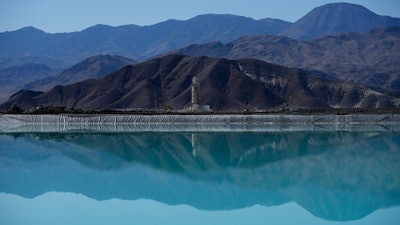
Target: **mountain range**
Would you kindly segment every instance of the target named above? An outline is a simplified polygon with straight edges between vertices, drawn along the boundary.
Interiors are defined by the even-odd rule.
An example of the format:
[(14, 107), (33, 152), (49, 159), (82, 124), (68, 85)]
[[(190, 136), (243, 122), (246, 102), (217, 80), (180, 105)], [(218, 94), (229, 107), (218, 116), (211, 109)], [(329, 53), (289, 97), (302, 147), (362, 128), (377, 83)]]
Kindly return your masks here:
[[(134, 25), (115, 27), (96, 25), (80, 32), (49, 34), (32, 27), (10, 32), (0, 33), (0, 75), (1, 85), (0, 102), (19, 89), (24, 89), (13, 95), (3, 107), (16, 104), (26, 108), (47, 104), (65, 105), (88, 109), (133, 108), (151, 108), (164, 107), (181, 108), (188, 104), (189, 79), (200, 72), (209, 85), (203, 92), (211, 92), (202, 98), (216, 110), (226, 110), (270, 108), (327, 107), (397, 107), (397, 99), (400, 95), (399, 41), (400, 27), (387, 27), (394, 25), (400, 26), (400, 19), (377, 15), (363, 6), (345, 3), (335, 3), (318, 7), (294, 23), (273, 19), (256, 20), (240, 16), (208, 14), (195, 17), (186, 21), (170, 20), (155, 25), (142, 27)], [(128, 57), (143, 60), (150, 57), (168, 55), (172, 53), (193, 56), (208, 56), (212, 58), (184, 57), (188, 64), (193, 67), (189, 73), (182, 64), (165, 63), (164, 67), (157, 65), (156, 60), (165, 62), (172, 58), (178, 62), (177, 55), (150, 60), (138, 66), (124, 68), (133, 81), (124, 80), (131, 85), (128, 90), (119, 90), (115, 87), (107, 89), (101, 78), (84, 82), (85, 79), (101, 77), (125, 65), (131, 65), (137, 62), (124, 57)], [(268, 76), (278, 71), (279, 77), (272, 82), (262, 77), (264, 72), (256, 68), (252, 73), (240, 66), (244, 58), (254, 58), (269, 62), (260, 66), (268, 71)], [(236, 82), (224, 80), (214, 81), (216, 76), (236, 77)], [(293, 84), (285, 85), (286, 72), (293, 75)], [(289, 98), (289, 91), (299, 92), (303, 99)], [(108, 77), (116, 82), (122, 82), (118, 76), (121, 70)], [(114, 57), (97, 55), (106, 53), (122, 55)], [(176, 70), (173, 74), (169, 74), (159, 68)], [(364, 33), (360, 33), (376, 27), (384, 27)], [(170, 82), (174, 79), (178, 81), (179, 85)], [(91, 97), (81, 96), (83, 91)], [(85, 87), (74, 89), (84, 83)], [(291, 88), (281, 90), (283, 85)], [(346, 89), (346, 94), (337, 92)], [(277, 64), (285, 67), (275, 66), (267, 63)], [(211, 69), (202, 71), (204, 66)], [(288, 69), (297, 67), (303, 70)], [(216, 59), (216, 57), (235, 60)], [(258, 61), (251, 62), (260, 65)], [(248, 87), (239, 82), (245, 82)], [(218, 88), (215, 82), (220, 83)]]
[(231, 59), (250, 58), (256, 58), (264, 61), (289, 67), (293, 67), (315, 72), (320, 71), (324, 77), (327, 75), (332, 78), (360, 83), (372, 87), (377, 87), (390, 90), (400, 91), (400, 27), (390, 27), (388, 28), (376, 29), (363, 34), (349, 33), (345, 33), (334, 36), (327, 36), (310, 41), (301, 41), (282, 36), (262, 35), (256, 35), (243, 37), (231, 42), (224, 44), (220, 42), (213, 42), (205, 44), (195, 44), (173, 51), (173, 53), (184, 54), (192, 56), (199, 56), (222, 57)]
[(10, 109), (14, 104), (23, 109), (28, 109), (40, 106), (64, 106), (92, 110), (125, 109), (146, 109), (165, 108), (182, 109), (190, 104), (192, 79), (195, 75), (200, 83), (200, 103), (210, 105), (213, 110), (220, 111), (263, 110), (283, 108), (388, 108), (400, 106), (400, 99), (380, 93), (360, 85), (344, 81), (331, 80), (324, 78), (310, 75), (300, 69), (291, 69), (254, 59), (231, 60), (218, 58), (200, 57), (190, 57), (182, 55), (170, 55), (154, 59), (132, 66), (127, 66), (102, 78), (92, 79), (64, 86), (59, 85), (46, 92), (21, 91), (11, 96), (9, 100), (0, 105), (0, 109)]
[(155, 55), (191, 44), (215, 41), (228, 42), (243, 36), (258, 34), (285, 35), (301, 39), (308, 39), (345, 32), (365, 32), (378, 27), (400, 26), (400, 19), (377, 15), (363, 6), (346, 3), (336, 3), (322, 6), (315, 9), (294, 23), (275, 19), (264, 19), (256, 20), (246, 17), (231, 15), (221, 15), (213, 14), (201, 15), (185, 21), (170, 20), (149, 26), (128, 25), (116, 27), (104, 25), (97, 25), (78, 32), (49, 34), (32, 27), (26, 27), (16, 31), (0, 33), (0, 62), (3, 57), (13, 58), (30, 57), (36, 62), (40, 60), (55, 64), (59, 67), (68, 67), (90, 56), (102, 54), (119, 55), (141, 61), (145, 60)]
[(230, 41), (239, 37), (251, 34), (277, 34), (291, 23), (275, 19), (268, 19), (256, 20), (241, 16), (208, 14), (195, 17), (186, 21), (170, 20), (150, 26), (146, 26), (142, 27), (134, 25), (129, 25), (114, 27), (103, 25), (96, 25), (79, 32), (49, 34), (33, 27), (26, 27), (16, 31), (0, 33), (0, 57), (16, 57), (27, 56), (34, 57), (33, 60), (38, 60), (37, 57), (41, 58), (50, 59), (54, 62), (57, 59), (57, 66), (69, 66), (93, 55), (104, 54), (119, 55), (140, 60), (144, 60), (157, 54), (168, 51), (194, 43), (204, 43), (216, 40), (225, 41)]

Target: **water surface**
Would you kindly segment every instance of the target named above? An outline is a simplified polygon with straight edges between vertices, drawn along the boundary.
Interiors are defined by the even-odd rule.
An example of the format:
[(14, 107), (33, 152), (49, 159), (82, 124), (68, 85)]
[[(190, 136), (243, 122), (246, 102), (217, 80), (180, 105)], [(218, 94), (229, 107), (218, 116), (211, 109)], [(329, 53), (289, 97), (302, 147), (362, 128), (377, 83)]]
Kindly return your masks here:
[(135, 131), (113, 132), (108, 131), (26, 132), (0, 133), (0, 221), (4, 224), (263, 224), (269, 222), (283, 224), (400, 224), (400, 131), (380, 127), (376, 129), (328, 129), (320, 128), (291, 128), (282, 130), (226, 132), (139, 132)]

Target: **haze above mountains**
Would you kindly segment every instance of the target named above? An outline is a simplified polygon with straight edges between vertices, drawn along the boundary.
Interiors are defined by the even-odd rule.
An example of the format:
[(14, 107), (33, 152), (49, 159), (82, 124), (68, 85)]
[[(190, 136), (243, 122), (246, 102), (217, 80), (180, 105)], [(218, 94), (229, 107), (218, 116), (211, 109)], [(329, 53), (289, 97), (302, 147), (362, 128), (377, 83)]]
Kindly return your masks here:
[[(295, 23), (274, 19), (256, 20), (240, 16), (211, 14), (198, 16), (186, 21), (169, 20), (155, 25), (142, 27), (134, 25), (115, 27), (96, 25), (80, 32), (49, 34), (32, 27), (24, 28), (16, 31), (0, 33), (0, 75), (2, 90), (0, 94), (1, 101), (21, 88), (45, 91), (50, 89), (49, 96), (54, 85), (66, 85), (89, 78), (101, 77), (126, 65), (132, 65), (137, 62), (126, 58), (131, 58), (141, 61), (157, 55), (164, 55), (168, 52), (198, 56), (222, 57), (231, 59), (254, 58), (289, 67), (304, 69), (296, 73), (306, 77), (303, 83), (293, 89), (310, 92), (314, 101), (301, 99), (299, 107), (397, 107), (400, 88), (400, 69), (398, 65), (400, 57), (400, 27), (400, 19), (377, 15), (362, 6), (345, 3), (335, 3), (316, 8)], [(181, 93), (187, 93), (188, 79), (197, 73), (207, 73), (203, 79), (210, 79), (215, 71), (245, 82), (254, 82), (254, 87), (260, 85), (259, 94), (243, 92), (243, 86), (232, 86), (231, 93), (214, 89), (227, 99), (220, 98), (221, 105), (214, 105), (215, 109), (227, 110), (237, 108), (281, 107), (288, 104), (288, 97), (259, 79), (263, 71), (254, 72), (256, 78), (247, 76), (248, 71), (244, 71), (237, 66), (241, 61), (222, 61), (212, 58), (183, 58), (195, 68), (214, 68), (207, 72), (193, 68), (190, 73), (182, 69), (180, 64), (167, 63), (166, 68), (171, 71), (180, 71), (167, 75), (179, 80), (185, 80), (184, 86), (168, 87), (157, 83), (165, 81), (159, 76), (153, 85), (151, 79), (157, 76), (158, 67), (154, 68), (154, 59), (130, 69), (126, 68), (108, 76), (111, 81), (124, 72), (131, 73), (135, 70), (138, 75), (129, 75), (150, 83), (140, 87), (139, 80), (123, 93), (119, 93), (119, 97), (129, 95), (145, 95), (148, 101), (154, 103), (154, 93), (163, 98), (157, 100), (169, 106), (180, 107), (188, 102), (182, 98), (177, 102), (173, 99)], [(73, 94), (74, 98), (66, 102), (60, 101), (56, 103), (90, 109), (106, 109), (103, 107), (152, 107), (150, 103), (139, 104), (130, 98), (131, 103), (117, 104), (110, 104), (102, 102), (86, 90), (94, 102), (84, 101)], [(318, 86), (324, 87), (329, 98), (343, 98), (346, 94), (337, 95), (333, 89), (357, 93), (346, 103), (337, 99), (335, 103), (311, 91), (313, 84), (306, 83), (310, 80), (318, 80)], [(22, 91), (15, 95), (5, 105), (21, 103), (22, 99), (28, 99), (33, 103), (24, 105), (50, 104), (43, 99), (32, 99), (45, 94), (34, 92)], [(102, 89), (94, 85), (102, 83), (101, 79), (84, 83), (93, 90)], [(282, 71), (294, 71), (286, 68), (261, 65), (272, 74), (271, 68)], [(72, 85), (64, 87), (58, 86), (58, 90), (79, 91), (70, 88), (77, 86)], [(372, 87), (372, 89), (357, 84), (339, 81), (334, 79), (343, 79)], [(165, 56), (158, 60), (162, 61), (183, 56)], [(29, 65), (29, 72), (18, 72)], [(102, 98), (116, 99), (108, 95)], [(260, 64), (257, 60), (249, 64)], [(279, 82), (285, 79), (283, 73)], [(220, 71), (220, 67), (227, 69)]]

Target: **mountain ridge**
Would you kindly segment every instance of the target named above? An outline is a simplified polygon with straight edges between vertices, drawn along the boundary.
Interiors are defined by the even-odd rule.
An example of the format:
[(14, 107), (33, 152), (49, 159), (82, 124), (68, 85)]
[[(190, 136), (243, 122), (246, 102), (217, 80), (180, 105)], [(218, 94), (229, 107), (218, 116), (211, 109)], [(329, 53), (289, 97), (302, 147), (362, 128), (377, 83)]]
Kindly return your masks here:
[(176, 54), (154, 59), (132, 66), (127, 66), (102, 78), (91, 79), (64, 86), (57, 86), (46, 92), (34, 92), (22, 91), (14, 95), (6, 102), (0, 106), (4, 110), (16, 105), (23, 109), (29, 109), (40, 105), (45, 106), (64, 106), (92, 110), (129, 109), (141, 109), (172, 108), (176, 110), (182, 109), (190, 105), (191, 99), (191, 85), (193, 76), (196, 76), (201, 85), (200, 89), (200, 104), (209, 104), (214, 111), (238, 111), (249, 110), (253, 111), (282, 108), (391, 108), (400, 106), (400, 99), (385, 95), (360, 85), (348, 82), (328, 80), (320, 77), (309, 75), (300, 69), (291, 69), (253, 59), (230, 60), (221, 58), (197, 57), (190, 57)]
[(323, 76), (337, 79), (341, 79), (359, 83), (372, 87), (377, 87), (385, 89), (399, 91), (400, 89), (400, 69), (397, 64), (400, 60), (400, 27), (388, 27), (390, 28), (375, 29), (363, 34), (347, 33), (322, 37), (311, 41), (302, 41), (282, 36), (262, 35), (255, 35), (243, 37), (228, 43), (224, 44), (220, 42), (213, 42), (205, 44), (196, 44), (185, 47), (169, 53), (186, 54), (186, 55), (195, 56), (203, 55), (211, 57), (221, 57), (231, 59), (250, 58), (254, 58), (289, 67), (299, 68), (308, 71), (312, 71), (317, 74), (321, 71)]
[(15, 57), (23, 55), (30, 56), (45, 56), (57, 58), (63, 66), (69, 66), (93, 55), (101, 54), (120, 55), (125, 57), (143, 60), (159, 53), (177, 48), (192, 43), (198, 43), (207, 42), (215, 40), (225, 41), (229, 41), (244, 35), (263, 33), (278, 33), (291, 23), (276, 19), (268, 19), (256, 20), (248, 17), (225, 14), (207, 14), (197, 16), (187, 20), (168, 20), (148, 26), (126, 25), (114, 27), (107, 25), (98, 24), (77, 32), (50, 34), (36, 28), (30, 27), (26, 27), (15, 31), (11, 31), (0, 33), (0, 57)]
[[(200, 44), (214, 41), (229, 42), (240, 37), (258, 34), (285, 35), (302, 39), (335, 34), (339, 32), (359, 32), (363, 21), (369, 21), (362, 32), (375, 28), (395, 25), (400, 26), (400, 19), (376, 15), (376, 14), (362, 6), (344, 3), (336, 3), (322, 6), (315, 9), (294, 23), (281, 20), (268, 18), (256, 20), (248, 17), (225, 14), (204, 14), (185, 20), (169, 20), (147, 26), (127, 25), (114, 27), (106, 25), (96, 25), (77, 32), (48, 34), (35, 28), (29, 27), (15, 31), (0, 33), (0, 57), (19, 57), (23, 56), (36, 57), (49, 57), (58, 62), (58, 67), (68, 67), (93, 55), (103, 54), (118, 55), (142, 61), (159, 54), (194, 43)], [(317, 23), (321, 20), (318, 15), (325, 15), (323, 25), (332, 28), (326, 29)], [(333, 20), (327, 11), (333, 11), (338, 8), (332, 15), (336, 15)], [(304, 35), (296, 35), (293, 30), (300, 30)], [(352, 16), (357, 17), (354, 21), (348, 18)], [(335, 24), (342, 24), (336, 28)], [(322, 10), (328, 8), (333, 10)], [(340, 8), (350, 8), (345, 10)]]

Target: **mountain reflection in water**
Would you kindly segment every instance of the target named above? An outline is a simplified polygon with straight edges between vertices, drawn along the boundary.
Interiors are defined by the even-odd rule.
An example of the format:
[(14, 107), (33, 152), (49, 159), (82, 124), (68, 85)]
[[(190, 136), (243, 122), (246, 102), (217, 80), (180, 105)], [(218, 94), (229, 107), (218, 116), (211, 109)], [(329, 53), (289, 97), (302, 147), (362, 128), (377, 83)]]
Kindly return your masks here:
[(102, 200), (116, 198), (128, 200), (150, 199), (172, 205), (185, 204), (204, 210), (224, 210), (237, 209), (256, 205), (273, 206), (291, 202), (295, 202), (316, 216), (329, 220), (344, 221), (362, 218), (378, 209), (400, 205), (400, 132), (314, 132), (302, 131), (298, 132), (203, 132), (196, 133), (180, 132), (78, 133), (17, 133), (0, 135), (0, 192), (11, 193), (30, 198), (52, 191), (80, 193), (96, 200)]

